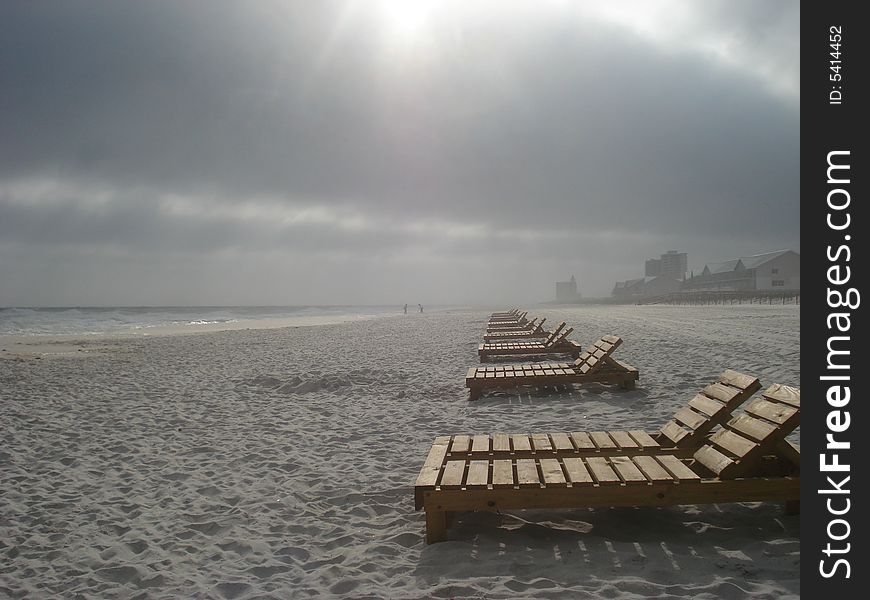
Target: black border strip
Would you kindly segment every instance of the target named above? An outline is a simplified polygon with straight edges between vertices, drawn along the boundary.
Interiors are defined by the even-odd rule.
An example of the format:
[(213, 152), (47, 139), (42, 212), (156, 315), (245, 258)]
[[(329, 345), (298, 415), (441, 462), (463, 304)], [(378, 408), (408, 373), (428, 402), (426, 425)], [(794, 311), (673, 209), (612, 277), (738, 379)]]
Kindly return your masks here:
[[(864, 293), (867, 265), (863, 235), (870, 232), (870, 224), (861, 213), (865, 201), (868, 155), (861, 122), (870, 116), (870, 105), (866, 93), (866, 42), (870, 25), (859, 18), (856, 3), (818, 1), (801, 5), (801, 226), (803, 269), (801, 364), (802, 417), (801, 428), (802, 481), (801, 498), (801, 588), (807, 598), (861, 598), (867, 560), (866, 500), (857, 488), (866, 485), (867, 444), (863, 440), (870, 435), (860, 357), (867, 356), (862, 337), (867, 334), (862, 313), (867, 310), (860, 302), (870, 302), (870, 295), (854, 303), (857, 307), (832, 307), (840, 298), (835, 294), (829, 298), (829, 289), (846, 295), (851, 288)], [(833, 434), (838, 441), (849, 441), (850, 449), (837, 451), (840, 463), (850, 464), (849, 472), (821, 472), (820, 455), (825, 452), (830, 464), (834, 451), (825, 448), (829, 413), (840, 410), (833, 423), (835, 428), (849, 412), (850, 426), (845, 431)], [(851, 400), (838, 408), (828, 403), (827, 392), (832, 385), (850, 386)], [(834, 342), (836, 347), (851, 354), (834, 356), (836, 362), (850, 367), (834, 370), (828, 367), (828, 339), (836, 335), (848, 337)], [(849, 319), (840, 319), (839, 325), (850, 325), (847, 332), (827, 328), (830, 313), (849, 313)], [(832, 151), (831, 160), (851, 168), (831, 172), (836, 183), (828, 181), (828, 156)], [(826, 480), (829, 476), (849, 494), (818, 493), (834, 486)], [(830, 276), (844, 278), (848, 268), (849, 281), (833, 285), (829, 280), (829, 268), (835, 267)], [(850, 381), (822, 380), (823, 376), (849, 374)], [(829, 212), (834, 226), (843, 226), (849, 213), (849, 227), (837, 231), (828, 224)], [(844, 515), (832, 515), (826, 501), (830, 498), (832, 510), (850, 509)], [(835, 205), (849, 205), (834, 211), (828, 205), (829, 192)]]

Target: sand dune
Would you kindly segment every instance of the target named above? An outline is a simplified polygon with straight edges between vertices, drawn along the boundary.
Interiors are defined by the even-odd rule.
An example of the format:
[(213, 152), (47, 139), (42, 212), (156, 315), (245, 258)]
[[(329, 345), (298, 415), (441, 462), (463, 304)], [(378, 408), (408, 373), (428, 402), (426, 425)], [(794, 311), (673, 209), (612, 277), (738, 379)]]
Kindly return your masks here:
[(637, 390), (627, 392), (601, 385), (554, 393), (502, 390), (469, 404), (463, 379), (466, 368), (477, 363), (476, 351), (489, 310), (404, 315), (342, 324), (98, 341), (101, 351), (72, 359), (0, 361), (0, 557), (0, 596), (14, 598), (304, 598), (308, 597), (665, 598), (786, 598), (799, 596), (799, 517), (785, 516), (777, 505), (753, 504), (461, 515), (444, 543), (425, 546), (422, 514), (413, 510), (412, 485), (434, 435), (453, 433), (656, 427), (726, 367), (754, 374), (766, 385), (777, 382), (800, 386), (799, 307), (587, 307), (533, 310), (553, 323), (564, 319), (576, 328), (572, 338), (585, 345), (603, 334), (616, 333), (626, 340), (616, 355), (641, 369)]

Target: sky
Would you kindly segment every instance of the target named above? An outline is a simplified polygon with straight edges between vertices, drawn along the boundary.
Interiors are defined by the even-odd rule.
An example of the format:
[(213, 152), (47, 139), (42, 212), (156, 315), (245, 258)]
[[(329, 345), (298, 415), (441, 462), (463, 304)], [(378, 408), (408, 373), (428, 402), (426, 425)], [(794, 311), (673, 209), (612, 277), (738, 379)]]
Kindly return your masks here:
[(616, 281), (644, 276), (644, 261), (672, 249), (688, 253), (689, 269), (699, 272), (709, 262), (799, 246), (799, 3), (785, 0), (491, 1), (374, 0), (242, 2), (175, 0), (142, 2), (4, 2), (0, 8), (0, 306), (400, 304), (521, 304), (555, 299), (555, 281), (576, 277), (583, 296), (608, 296)]

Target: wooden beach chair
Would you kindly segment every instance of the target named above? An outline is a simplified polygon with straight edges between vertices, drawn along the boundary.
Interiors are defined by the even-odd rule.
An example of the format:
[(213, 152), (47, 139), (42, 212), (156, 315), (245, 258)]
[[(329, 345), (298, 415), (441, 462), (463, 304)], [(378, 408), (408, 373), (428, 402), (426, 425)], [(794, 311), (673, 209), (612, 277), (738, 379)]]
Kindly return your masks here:
[(490, 317), (489, 322), (488, 320), (489, 325), (499, 324), (510, 325), (521, 325), (528, 321), (527, 320), (528, 311), (512, 316), (506, 317)]
[(520, 309), (514, 308), (507, 311), (500, 311), (494, 312), (490, 315), (490, 319), (503, 317), (508, 318), (513, 318), (521, 312)]
[(467, 370), (466, 385), (469, 389), (471, 401), (479, 398), (484, 389), (495, 388), (511, 388), (525, 385), (542, 386), (596, 382), (617, 384), (624, 389), (633, 389), (639, 374), (636, 368), (611, 357), (612, 352), (621, 345), (622, 341), (620, 337), (610, 335), (599, 339), (589, 349), (582, 351), (578, 359), (571, 363), (544, 363), (474, 367)]
[(736, 409), (760, 389), (761, 385), (757, 378), (731, 370), (725, 370), (714, 383), (706, 386), (657, 431), (627, 430), (507, 434), (503, 433), (487, 434), (439, 436), (434, 445), (446, 445), (448, 458), (488, 459), (493, 458), (544, 458), (580, 456), (606, 456), (622, 454), (655, 454), (672, 453), (681, 457), (687, 457), (707, 442), (712, 431), (725, 423)]
[[(487, 332), (506, 330), (527, 330), (533, 328), (537, 319), (536, 318), (529, 320), (524, 317), (520, 320), (514, 321), (491, 321), (487, 323)], [(525, 316), (527, 313), (523, 313)]]
[(582, 349), (581, 345), (566, 338), (573, 332), (573, 328), (563, 329), (567, 324), (563, 321), (544, 341), (506, 340), (479, 344), (478, 353), (481, 362), (487, 362), (490, 357), (526, 355), (545, 355), (568, 354), (577, 359)]
[(609, 456), (555, 456), (547, 458), (451, 458), (446, 443), (433, 445), (415, 483), (415, 507), (426, 511), (426, 539), (428, 544), (444, 540), (449, 518), (457, 511), (638, 506), (662, 506), (730, 502), (784, 501), (789, 512), (798, 512), (800, 494), (799, 447), (785, 439), (800, 423), (800, 389), (775, 384), (747, 405), (743, 412), (731, 420), (688, 458), (681, 458), (674, 454), (645, 455), (628, 453)]
[(488, 329), (484, 336), (484, 341), (490, 341), (504, 339), (523, 339), (546, 338), (552, 333), (543, 329), (543, 325), (547, 318), (543, 318), (539, 323), (536, 323), (537, 319), (534, 319), (525, 326), (521, 328), (493, 329)]

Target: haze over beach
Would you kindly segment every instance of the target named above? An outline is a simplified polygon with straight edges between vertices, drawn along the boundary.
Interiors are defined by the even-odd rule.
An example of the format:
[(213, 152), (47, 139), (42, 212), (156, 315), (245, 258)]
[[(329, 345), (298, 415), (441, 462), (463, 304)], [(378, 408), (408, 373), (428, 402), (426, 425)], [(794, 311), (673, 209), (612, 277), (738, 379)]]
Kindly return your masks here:
[[(414, 482), (437, 435), (658, 429), (728, 368), (759, 378), (761, 384), (800, 387), (799, 225), (799, 4), (785, 1), (642, 1), (274, 0), (157, 2), (6, 2), (0, 10), (0, 508), (0, 598), (753, 598), (799, 597), (800, 519), (773, 502), (741, 502), (664, 507), (572, 508), (458, 513), (442, 543), (426, 545), (426, 517), (415, 509)], [(606, 335), (623, 340), (614, 358), (639, 369), (636, 388), (596, 383), (498, 389), (470, 402), (465, 380), (493, 312), (516, 307), (552, 332), (560, 324), (584, 350)], [(687, 255), (688, 274), (722, 261), (745, 281), (789, 281), (782, 265), (798, 264), (795, 290), (776, 298), (721, 286), (699, 306), (615, 304), (615, 284), (644, 276), (645, 260), (662, 256), (658, 264)], [(495, 364), (573, 360), (552, 353), (506, 359)], [(556, 281), (572, 300), (556, 305)], [(786, 438), (799, 445), (800, 428)]]
[(552, 298), (553, 282), (576, 275), (585, 296), (608, 296), (615, 282), (638, 276), (643, 260), (673, 249), (688, 253), (690, 270), (710, 262), (785, 248), (798, 251), (799, 8), (790, 2), (452, 2), (377, 1), (291, 2), (6, 3), (0, 23), (0, 115), (0, 306), (115, 306), (531, 303)]

